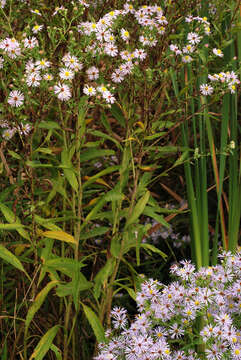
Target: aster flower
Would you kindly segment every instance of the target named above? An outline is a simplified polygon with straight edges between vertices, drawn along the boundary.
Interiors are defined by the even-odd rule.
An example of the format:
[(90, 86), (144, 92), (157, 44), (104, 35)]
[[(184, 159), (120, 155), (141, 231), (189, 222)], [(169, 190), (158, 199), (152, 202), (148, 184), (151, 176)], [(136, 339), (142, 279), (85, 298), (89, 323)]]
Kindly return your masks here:
[(121, 75), (121, 71), (118, 69), (112, 73), (111, 78), (114, 83), (121, 83), (124, 79), (125, 78)]
[(16, 129), (14, 128), (8, 128), (3, 131), (2, 136), (5, 140), (9, 140), (13, 137), (16, 132)]
[(46, 73), (46, 75), (45, 73), (43, 77), (44, 79), (45, 80), (49, 81), (53, 80), (53, 78), (52, 74)]
[(188, 34), (187, 39), (192, 45), (198, 44), (201, 41), (201, 37), (196, 33), (192, 32)]
[(66, 84), (58, 83), (58, 84), (54, 86), (54, 91), (57, 96), (59, 100), (64, 101), (66, 101), (70, 99), (71, 97), (71, 93), (70, 89)]
[(141, 59), (139, 60), (144, 60), (146, 58), (147, 54), (144, 50), (145, 49), (137, 49), (134, 51), (134, 55), (135, 57)]
[(107, 91), (103, 93), (103, 97), (106, 101), (108, 103), (113, 104), (116, 100), (114, 96), (108, 91)]
[(7, 53), (8, 56), (12, 59), (14, 59), (20, 56), (21, 54), (21, 48), (19, 47), (12, 47), (11, 49), (10, 47)]
[(33, 26), (32, 30), (34, 34), (36, 34), (42, 30), (44, 26), (42, 25), (38, 25), (38, 24), (34, 26)]
[(18, 130), (21, 135), (25, 135), (25, 136), (29, 134), (32, 128), (32, 126), (31, 125), (27, 123), (25, 124), (21, 123), (21, 125)]
[(6, 4), (6, 0), (1, 0), (0, 3), (0, 7), (3, 8), (4, 8)]
[(61, 68), (59, 74), (60, 78), (64, 80), (72, 80), (74, 77), (74, 72), (69, 69), (65, 68)]
[(130, 37), (130, 35), (128, 31), (126, 29), (122, 28), (121, 31), (121, 37), (124, 41), (128, 41)]
[(39, 10), (37, 9), (33, 9), (35, 10), (30, 10), (31, 12), (40, 16), (42, 16)]
[(104, 49), (104, 50), (106, 54), (111, 56), (113, 57), (117, 56), (118, 52), (117, 46), (112, 43), (106, 43)]
[(96, 90), (95, 88), (91, 86), (85, 85), (83, 89), (84, 94), (85, 94), (89, 96), (94, 96), (96, 94)]
[(48, 67), (50, 67), (50, 62), (45, 59), (41, 59), (43, 60), (39, 60), (35, 62), (35, 65), (37, 69), (44, 69)]
[(22, 105), (24, 101), (24, 97), (23, 93), (22, 93), (18, 90), (15, 90), (11, 91), (8, 98), (8, 102), (10, 105), (10, 106), (14, 107), (18, 107)]
[(201, 94), (205, 96), (210, 95), (212, 94), (214, 90), (213, 87), (207, 84), (202, 84), (200, 87)]
[(214, 48), (213, 51), (213, 52), (216, 56), (223, 57), (223, 54), (221, 50), (219, 49)]
[(184, 53), (193, 53), (195, 49), (195, 47), (189, 44), (183, 48), (182, 51)]
[(191, 56), (187, 55), (186, 55), (182, 57), (182, 61), (185, 63), (189, 63), (192, 62), (193, 58)]
[(94, 80), (98, 79), (99, 75), (99, 71), (98, 68), (94, 67), (96, 66), (91, 66), (93, 67), (88, 68), (86, 72), (88, 76), (89, 81), (90, 80)]
[(54, 13), (53, 11), (53, 15), (54, 17), (57, 13), (58, 15), (58, 12), (62, 11), (60, 10), (65, 10), (64, 6), (59, 6), (61, 7), (56, 7)]
[(37, 87), (40, 85), (40, 81), (42, 78), (39, 73), (35, 72), (36, 73), (29, 74), (26, 79), (26, 82), (28, 86)]
[(25, 49), (26, 48), (33, 49), (33, 48), (38, 46), (39, 44), (38, 45), (38, 40), (34, 37), (30, 38), (26, 38), (23, 40), (24, 44)]

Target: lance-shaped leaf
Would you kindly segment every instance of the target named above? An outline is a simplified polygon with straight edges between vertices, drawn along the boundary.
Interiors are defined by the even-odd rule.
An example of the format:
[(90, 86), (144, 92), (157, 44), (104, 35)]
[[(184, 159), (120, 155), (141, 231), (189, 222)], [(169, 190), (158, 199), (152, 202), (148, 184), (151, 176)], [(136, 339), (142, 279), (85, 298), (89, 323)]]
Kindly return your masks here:
[(138, 201), (136, 205), (133, 210), (131, 215), (127, 220), (125, 227), (127, 227), (132, 224), (136, 222), (141, 214), (142, 214), (145, 208), (145, 207), (148, 202), (150, 196), (150, 192), (148, 190)]
[(76, 241), (73, 236), (63, 231), (47, 231), (42, 233), (43, 236), (46, 237), (53, 239), (55, 239), (69, 243), (77, 244), (76, 243)]
[(24, 268), (22, 264), (19, 260), (19, 259), (3, 246), (1, 244), (0, 246), (0, 257), (4, 260), (12, 265), (19, 270), (25, 273), (26, 276), (30, 279)]
[[(12, 224), (14, 223), (19, 224), (21, 224), (21, 222), (19, 218), (15, 215), (13, 211), (9, 209), (6, 205), (0, 202), (0, 210), (7, 221)], [(22, 228), (20, 227), (21, 228), (16, 228), (16, 231), (24, 238), (28, 240), (30, 240), (29, 234)]]
[(82, 306), (85, 314), (93, 330), (97, 340), (100, 344), (100, 342), (105, 342), (105, 337), (104, 330), (99, 319), (92, 309), (86, 305), (85, 306), (82, 302)]
[(60, 282), (56, 281), (51, 281), (44, 287), (36, 297), (32, 305), (29, 309), (26, 317), (25, 324), (25, 331), (24, 336), (26, 341), (26, 339), (27, 335), (29, 326), (37, 311), (39, 310), (47, 296), (50, 290), (54, 287)]
[(63, 170), (67, 180), (68, 180), (69, 183), (76, 192), (78, 192), (78, 182), (76, 176), (74, 172), (74, 169), (70, 159), (70, 157), (66, 149), (64, 149), (61, 154), (61, 161), (63, 166)]
[(60, 325), (56, 325), (47, 331), (45, 334), (41, 339), (37, 345), (35, 349), (30, 358), (30, 360), (34, 359), (37, 360), (42, 360), (51, 347), (53, 341), (60, 327)]

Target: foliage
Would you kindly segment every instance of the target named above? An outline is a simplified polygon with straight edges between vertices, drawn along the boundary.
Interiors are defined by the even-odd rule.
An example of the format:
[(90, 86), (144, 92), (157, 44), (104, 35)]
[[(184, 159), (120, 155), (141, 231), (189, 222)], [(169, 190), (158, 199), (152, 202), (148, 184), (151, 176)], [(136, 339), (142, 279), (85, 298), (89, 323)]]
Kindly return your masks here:
[[(148, 274), (154, 270), (163, 281), (167, 281), (166, 267), (177, 257), (186, 256), (190, 250), (183, 246), (177, 251), (178, 238), (186, 239), (189, 231), (187, 213), (191, 220), (191, 253), (198, 267), (216, 262), (219, 234), (221, 229), (223, 248), (235, 251), (239, 237), (241, 181), (238, 115), (240, 60), (241, 56), (239, 3), (231, 0), (224, 4), (214, 0), (208, 8), (197, 0), (184, 0), (179, 2), (163, 1), (147, 5), (139, 1), (92, 1), (76, 0), (60, 6), (58, 1), (0, 0), (1, 23), (0, 44), (1, 99), (0, 110), (0, 168), (1, 188), (0, 199), (1, 317), (2, 349), (1, 359), (83, 359), (90, 359), (96, 351), (95, 340), (103, 341), (105, 327), (110, 325), (111, 304), (126, 301), (134, 310), (135, 291), (139, 285), (139, 271)], [(178, 235), (172, 230), (175, 226), (182, 229)], [(173, 199), (178, 202), (174, 207), (169, 206)], [(215, 236), (212, 242), (208, 230)]]

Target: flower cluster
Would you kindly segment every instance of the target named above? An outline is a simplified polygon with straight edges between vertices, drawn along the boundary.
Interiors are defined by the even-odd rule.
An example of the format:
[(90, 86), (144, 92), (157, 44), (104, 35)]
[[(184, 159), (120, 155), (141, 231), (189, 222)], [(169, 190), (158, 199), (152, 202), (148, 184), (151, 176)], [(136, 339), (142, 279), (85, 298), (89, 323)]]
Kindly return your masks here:
[[(223, 84), (223, 88), (224, 90), (228, 89), (233, 95), (235, 93), (237, 85), (240, 84), (240, 80), (238, 78), (237, 73), (236, 75), (234, 71), (228, 72), (222, 72), (218, 74), (210, 75), (209, 73), (208, 78), (212, 83), (219, 83)], [(201, 84), (200, 87), (201, 94), (205, 96), (207, 95), (211, 95), (214, 91), (214, 87), (210, 85), (206, 84)], [(220, 88), (220, 85), (216, 87)]]
[(210, 23), (208, 22), (206, 17), (202, 17), (204, 18), (198, 16), (194, 17), (190, 15), (184, 20), (189, 24), (197, 24), (193, 30), (187, 33), (187, 34), (184, 45), (183, 46), (183, 43), (181, 47), (176, 44), (171, 44), (170, 46), (170, 50), (175, 53), (176, 57), (178, 55), (182, 56), (182, 62), (185, 63), (189, 63), (193, 61), (194, 60), (194, 56), (198, 55), (198, 47), (205, 35), (210, 35)]
[[(143, 281), (141, 289), (136, 296), (136, 301), (139, 313), (128, 327), (127, 315), (126, 310), (119, 308), (114, 308), (112, 312), (113, 320), (113, 329), (106, 332), (106, 343), (100, 345), (100, 351), (94, 360), (120, 359), (135, 360), (139, 359), (148, 360), (158, 360), (162, 359), (171, 360), (192, 360), (201, 358), (208, 360), (241, 359), (241, 334), (236, 326), (240, 320), (241, 298), (241, 284), (240, 280), (241, 268), (241, 251), (234, 255), (229, 252), (224, 252), (221, 256), (222, 264), (195, 271), (195, 266), (188, 261), (183, 261), (179, 264), (174, 264), (170, 270), (172, 275), (177, 276), (178, 280), (167, 286), (151, 279)], [(196, 351), (196, 344), (202, 344), (203, 353), (201, 354)], [(202, 324), (201, 328), (197, 326), (198, 322)]]
[(21, 134), (20, 135), (20, 136), (25, 135), (25, 136), (29, 134), (32, 128), (32, 127), (29, 123), (23, 122), (15, 126), (9, 124), (7, 120), (1, 119), (0, 122), (0, 128), (2, 128), (3, 129), (2, 136), (4, 140), (9, 140), (17, 133)]

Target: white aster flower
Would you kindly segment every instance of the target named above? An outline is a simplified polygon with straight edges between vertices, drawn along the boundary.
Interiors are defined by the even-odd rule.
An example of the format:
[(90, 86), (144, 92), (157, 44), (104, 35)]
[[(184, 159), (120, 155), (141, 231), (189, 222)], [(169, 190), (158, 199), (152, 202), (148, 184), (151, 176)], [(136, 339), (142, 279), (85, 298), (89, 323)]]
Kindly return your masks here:
[(52, 74), (46, 73), (48, 74), (46, 74), (43, 76), (44, 80), (50, 81), (54, 79), (53, 78)]
[(30, 10), (31, 12), (40, 16), (42, 16), (39, 10), (37, 9), (33, 9), (35, 10)]
[(123, 81), (124, 79), (124, 77), (122, 75), (120, 70), (118, 68), (116, 71), (112, 73), (111, 78), (114, 83), (119, 83)]
[(71, 68), (71, 69), (75, 69), (78, 65), (79, 70), (81, 70), (83, 66), (79, 61), (76, 56), (74, 56), (69, 53), (65, 54), (62, 60), (64, 62), (65, 66)]
[(66, 80), (72, 80), (74, 77), (74, 72), (67, 68), (61, 68), (60, 71), (59, 75), (61, 79)]
[(108, 91), (107, 91), (102, 94), (102, 95), (104, 99), (105, 99), (107, 103), (113, 104), (116, 100), (114, 96)]
[(183, 54), (182, 53), (181, 49), (180, 51), (177, 45), (175, 44), (171, 44), (169, 47), (171, 51), (175, 52), (176, 56), (177, 55)]
[(8, 102), (12, 107), (18, 107), (22, 105), (24, 101), (24, 97), (23, 93), (22, 93), (18, 90), (15, 90), (11, 91), (9, 95)]
[(118, 52), (117, 46), (116, 46), (112, 43), (106, 43), (106, 46), (105, 44), (104, 50), (106, 54), (111, 56), (113, 57), (117, 56)]
[(29, 74), (26, 79), (26, 82), (28, 86), (37, 87), (40, 85), (40, 81), (42, 78), (39, 73), (36, 72), (36, 73)]
[(10, 58), (13, 59), (14, 59), (21, 55), (21, 51), (20, 47), (13, 47), (15, 48), (10, 48), (7, 53)]
[(163, 35), (165, 32), (165, 27), (163, 26), (161, 26), (157, 28), (159, 33), (159, 34)]
[(99, 92), (103, 95), (108, 92), (110, 91), (103, 85), (102, 85), (98, 87), (97, 88), (98, 92)]
[(145, 49), (137, 49), (134, 51), (134, 55), (135, 57), (141, 59), (139, 60), (144, 60), (146, 58), (147, 54), (144, 50)]
[(6, 0), (1, 0), (0, 3), (0, 7), (3, 8), (4, 8), (4, 7), (6, 4)]
[(41, 59), (43, 60), (36, 61), (35, 64), (38, 70), (39, 69), (44, 69), (50, 66), (50, 62), (48, 61), (45, 60), (47, 59)]
[(35, 25), (32, 29), (33, 33), (36, 34), (43, 29), (43, 25), (37, 25), (39, 24)]
[(56, 7), (54, 13), (53, 11), (53, 16), (55, 16), (59, 11), (64, 10), (66, 9), (62, 6), (59, 7)]
[(122, 28), (121, 31), (121, 37), (124, 41), (128, 41), (130, 37), (130, 35), (128, 31), (126, 29)]
[(236, 90), (236, 85), (235, 85), (231, 83), (228, 85), (229, 91), (230, 89), (231, 94), (234, 94)]
[(186, 55), (182, 57), (182, 61), (185, 63), (189, 63), (193, 60), (191, 56), (187, 55)]
[(223, 54), (221, 50), (216, 48), (215, 49), (214, 47), (213, 52), (216, 56), (223, 57)]
[(91, 66), (93, 67), (88, 68), (86, 72), (88, 76), (88, 79), (91, 80), (95, 80), (99, 78), (99, 72), (98, 68), (95, 67), (95, 66)]
[(192, 45), (189, 44), (183, 48), (182, 51), (184, 53), (193, 53), (195, 49)]
[(201, 41), (201, 37), (196, 33), (192, 32), (188, 34), (187, 38), (190, 43), (194, 45), (195, 44), (197, 44)]
[(2, 136), (5, 140), (9, 140), (13, 137), (16, 132), (16, 129), (14, 128), (10, 129), (12, 128), (7, 128), (9, 129), (4, 130), (2, 134)]
[(25, 135), (25, 136), (29, 134), (32, 128), (32, 126), (31, 125), (27, 123), (25, 124), (21, 123), (20, 127), (19, 128), (19, 132), (21, 135)]
[(202, 84), (200, 87), (201, 94), (205, 96), (210, 95), (212, 94), (214, 89), (213, 88), (213, 87), (207, 84)]
[(62, 101), (66, 101), (70, 99), (71, 97), (71, 92), (69, 86), (65, 85), (67, 84), (57, 83), (59, 84), (54, 86), (54, 91), (58, 98), (59, 99)]
[(38, 40), (34, 37), (30, 38), (26, 38), (23, 40), (24, 44), (24, 47), (27, 48), (32, 49), (37, 46), (39, 45), (38, 42)]
[(85, 94), (89, 96), (94, 96), (96, 94), (96, 90), (95, 88), (91, 86), (85, 85), (83, 89), (84, 94)]
[(168, 22), (165, 16), (161, 15), (159, 16), (157, 16), (156, 19), (159, 24), (163, 25), (167, 25), (168, 23)]

